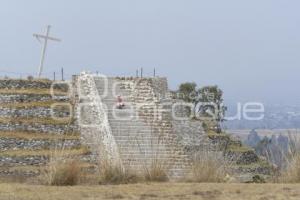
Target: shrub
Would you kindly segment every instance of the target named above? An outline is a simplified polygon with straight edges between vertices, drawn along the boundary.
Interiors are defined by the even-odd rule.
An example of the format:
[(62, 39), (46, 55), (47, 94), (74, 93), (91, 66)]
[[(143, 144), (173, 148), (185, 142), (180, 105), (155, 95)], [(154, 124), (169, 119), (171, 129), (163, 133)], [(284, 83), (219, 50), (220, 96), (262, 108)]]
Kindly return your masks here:
[(259, 175), (254, 175), (252, 178), (252, 180), (247, 182), (248, 183), (266, 183), (266, 182), (264, 178), (265, 177), (263, 177)]
[(42, 182), (48, 185), (65, 186), (70, 186), (77, 185), (79, 181), (81, 173), (81, 169), (79, 164), (77, 161), (73, 160), (68, 160), (70, 161), (60, 161), (62, 162), (54, 161), (56, 162), (51, 161), (47, 164), (46, 168), (43, 172), (42, 177)]
[(226, 177), (228, 176), (229, 169), (231, 164), (230, 161), (226, 160), (223, 155), (217, 152), (211, 151), (204, 151), (202, 152), (197, 154), (194, 159), (192, 166), (192, 172), (191, 177), (188, 177), (188, 181), (197, 182), (224, 182)]
[(168, 177), (166, 173), (165, 165), (159, 160), (158, 159), (154, 159), (149, 167), (145, 166), (144, 168), (145, 173), (144, 177), (146, 181), (157, 182), (163, 182), (168, 181)]
[(295, 183), (300, 183), (300, 156), (299, 154), (294, 157), (292, 162), (290, 163), (289, 164), (286, 172), (285, 172), (283, 177), (285, 177), (286, 181), (286, 182)]
[(27, 78), (28, 81), (33, 81), (34, 79), (35, 78), (31, 75), (27, 76)]
[(51, 151), (51, 153), (49, 157), (49, 161), (46, 166), (43, 170), (41, 176), (42, 174), (42, 182), (48, 185), (55, 185), (60, 186), (67, 185), (69, 186), (78, 184), (79, 180), (81, 176), (81, 167), (79, 161), (72, 159), (72, 157), (69, 153), (71, 152), (65, 151), (65, 150), (64, 144), (63, 147), (57, 147)]
[(280, 175), (279, 180), (280, 182), (291, 183), (300, 183), (300, 138), (296, 135), (289, 134), (289, 150), (287, 154), (284, 158), (285, 167), (281, 169), (281, 177)]
[(132, 171), (123, 167), (124, 166), (118, 165), (113, 165), (112, 163), (108, 162), (102, 162), (102, 163), (100, 166), (100, 177), (99, 184), (123, 184), (134, 183), (138, 182), (139, 178), (136, 174), (132, 173)]
[(81, 169), (77, 161), (69, 161), (59, 166), (58, 166), (54, 174), (53, 173), (53, 178), (51, 182), (51, 185), (62, 186), (70, 186), (77, 185), (79, 180), (80, 176)]

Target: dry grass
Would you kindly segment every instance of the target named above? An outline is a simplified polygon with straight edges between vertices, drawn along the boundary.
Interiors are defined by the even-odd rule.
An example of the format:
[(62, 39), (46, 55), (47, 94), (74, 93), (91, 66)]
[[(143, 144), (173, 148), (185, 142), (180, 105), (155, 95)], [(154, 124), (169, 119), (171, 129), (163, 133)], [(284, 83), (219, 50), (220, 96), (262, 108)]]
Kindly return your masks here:
[(288, 165), (287, 170), (282, 173), (282, 177), (281, 178), (283, 182), (290, 183), (300, 183), (300, 154), (296, 155), (295, 155)]
[(52, 100), (53, 101), (41, 101), (25, 102), (9, 103), (2, 103), (1, 102), (0, 107), (5, 108), (9, 108), (24, 109), (22, 108), (26, 109), (40, 107), (49, 107), (49, 108), (55, 103), (61, 103), (60, 101), (56, 101)]
[(163, 164), (163, 162), (157, 159), (154, 159), (149, 167), (148, 166), (144, 166), (144, 177), (146, 181), (155, 182), (163, 182), (168, 181), (168, 177), (166, 173), (167, 170), (165, 168), (166, 165)]
[[(46, 95), (50, 95), (51, 93), (50, 88), (48, 89), (42, 89), (44, 88), (37, 89), (39, 88), (32, 89), (26, 88), (28, 89), (0, 89), (0, 94), (31, 94)], [(68, 93), (61, 90), (55, 90), (53, 91), (56, 96), (64, 96), (68, 95)]]
[[(50, 155), (54, 153), (53, 152), (52, 150), (48, 150), (45, 149), (41, 150), (10, 150), (2, 152), (0, 152), (0, 156), (12, 156), (10, 157), (17, 156), (52, 156)], [(84, 155), (90, 153), (90, 150), (86, 147), (80, 147), (82, 148), (74, 149), (67, 149), (63, 151), (65, 152), (58, 152), (57, 154), (73, 156), (80, 155)]]
[(233, 164), (229, 161), (225, 159), (223, 155), (217, 152), (211, 151), (212, 152), (206, 151), (202, 151), (202, 152), (196, 155), (195, 154), (194, 160), (192, 166), (192, 173), (190, 177), (186, 177), (188, 181), (197, 182), (224, 182), (227, 176), (228, 176), (229, 170), (232, 166)]
[[(163, 139), (162, 134), (156, 139), (151, 139), (151, 150), (152, 154), (150, 158), (147, 157), (147, 161), (146, 159), (142, 164), (143, 164), (143, 168), (142, 175), (144, 180), (148, 182), (164, 182), (169, 180), (167, 173), (168, 169), (167, 168), (166, 159), (165, 159), (160, 155), (163, 153), (158, 150), (162, 148), (164, 143)], [(143, 155), (145, 150), (143, 149), (142, 148), (139, 142), (136, 137), (136, 143), (137, 143), (140, 154)], [(155, 134), (153, 131), (155, 127), (151, 126), (151, 136)], [(146, 162), (149, 161), (150, 159), (150, 162)]]
[(66, 185), (70, 186), (78, 184), (80, 178), (81, 168), (78, 162), (74, 160), (69, 160), (71, 161), (66, 161), (63, 163), (49, 163), (47, 180), (49, 185), (63, 186), (67, 186)]
[[(44, 168), (41, 168), (42, 173), (41, 174), (41, 179), (42, 183), (46, 183), (48, 185), (64, 186), (65, 185), (74, 185), (78, 184), (80, 177), (81, 179), (82, 171), (82, 167), (80, 163), (80, 161), (76, 160), (73, 158), (74, 154), (71, 149), (67, 149), (63, 146), (64, 147), (58, 147), (50, 151), (49, 152), (49, 161)], [(80, 154), (84, 154), (84, 152), (75, 152)]]
[(42, 118), (43, 117), (38, 118), (34, 117), (27, 118), (23, 117), (14, 117), (10, 118), (0, 117), (0, 123), (11, 123), (32, 124), (36, 124), (34, 123), (43, 124), (47, 124), (62, 125), (66, 125), (70, 123), (71, 121), (72, 120), (68, 118), (61, 118), (58, 120), (56, 120), (50, 117), (46, 117)]
[(123, 167), (120, 165), (114, 165), (109, 162), (102, 162), (100, 166), (99, 172), (100, 172), (99, 180), (99, 184), (122, 184), (135, 183), (141, 180), (139, 176), (135, 173), (129, 169), (127, 169)]
[(300, 199), (300, 189), (299, 185), (293, 184), (226, 184), (218, 183), (219, 184), (206, 183), (144, 183), (138, 184), (118, 185), (82, 186), (64, 187), (46, 186), (18, 184), (0, 184), (0, 199), (3, 200), (53, 200), (80, 200), (113, 199), (118, 199), (127, 200), (131, 199), (140, 200), (172, 200), (233, 200), (279, 200), (283, 199), (296, 200)]
[(167, 174), (166, 175), (165, 165), (162, 164), (162, 162), (155, 160), (149, 167), (145, 167), (143, 173), (142, 173), (138, 170), (134, 170), (133, 168), (125, 167), (119, 164), (120, 165), (114, 165), (109, 162), (105, 160), (103, 161), (102, 159), (102, 161), (99, 168), (99, 183), (102, 184), (125, 184), (141, 182), (164, 182), (169, 180)]
[(13, 131), (0, 131), (0, 138), (10, 138), (25, 139), (29, 140), (40, 139), (56, 140), (73, 139), (80, 139), (80, 134), (78, 133), (57, 134), (51, 134), (39, 133), (31, 132)]
[(289, 135), (289, 154), (285, 157), (286, 167), (286, 168), (282, 170), (281, 177), (278, 179), (282, 182), (289, 183), (300, 183), (300, 141), (299, 137), (293, 135)]

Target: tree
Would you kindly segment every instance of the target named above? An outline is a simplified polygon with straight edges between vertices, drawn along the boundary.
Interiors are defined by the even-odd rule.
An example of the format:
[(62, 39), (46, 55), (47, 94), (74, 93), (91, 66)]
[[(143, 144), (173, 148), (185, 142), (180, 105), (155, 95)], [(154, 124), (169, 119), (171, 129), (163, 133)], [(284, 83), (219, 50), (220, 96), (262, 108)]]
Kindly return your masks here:
[(34, 77), (32, 75), (28, 75), (30, 76), (27, 76), (27, 80), (32, 81), (34, 80)]
[(216, 86), (207, 86), (200, 88), (197, 92), (198, 96), (197, 97), (196, 103), (200, 105), (197, 112), (204, 113), (206, 113), (211, 112), (218, 123), (224, 121), (225, 113), (227, 109), (227, 108), (223, 103), (223, 91), (215, 85)]
[(179, 98), (185, 101), (186, 102), (192, 103), (190, 102), (195, 102), (196, 96), (197, 96), (197, 92), (196, 90), (197, 86), (196, 83), (192, 82), (188, 82), (180, 84), (179, 89)]
[(179, 87), (178, 94), (178, 98), (183, 100), (186, 102), (194, 104), (194, 110), (189, 110), (189, 112), (193, 112), (195, 117), (201, 117), (202, 119), (207, 118), (215, 120), (215, 125), (212, 126), (216, 132), (222, 132), (221, 128), (220, 123), (224, 121), (225, 115), (225, 111), (228, 109), (223, 104), (223, 91), (217, 86), (207, 86), (197, 89), (196, 83), (192, 82), (182, 83)]

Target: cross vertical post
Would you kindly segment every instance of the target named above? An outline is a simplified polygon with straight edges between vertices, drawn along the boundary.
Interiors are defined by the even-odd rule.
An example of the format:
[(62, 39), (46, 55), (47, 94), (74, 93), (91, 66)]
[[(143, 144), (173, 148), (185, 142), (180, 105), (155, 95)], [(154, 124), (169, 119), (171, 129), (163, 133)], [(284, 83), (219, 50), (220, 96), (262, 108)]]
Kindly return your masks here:
[(33, 34), (33, 36), (37, 38), (37, 40), (41, 42), (40, 38), (41, 39), (44, 39), (42, 50), (40, 62), (38, 72), (38, 77), (40, 78), (42, 74), (43, 68), (46, 52), (48, 41), (49, 40), (60, 42), (62, 40), (55, 38), (49, 36), (50, 32), (50, 30), (51, 26), (49, 25), (48, 25), (46, 30), (46, 34), (45, 35), (37, 34)]
[(62, 67), (61, 69), (61, 78), (63, 82), (64, 80), (64, 71)]

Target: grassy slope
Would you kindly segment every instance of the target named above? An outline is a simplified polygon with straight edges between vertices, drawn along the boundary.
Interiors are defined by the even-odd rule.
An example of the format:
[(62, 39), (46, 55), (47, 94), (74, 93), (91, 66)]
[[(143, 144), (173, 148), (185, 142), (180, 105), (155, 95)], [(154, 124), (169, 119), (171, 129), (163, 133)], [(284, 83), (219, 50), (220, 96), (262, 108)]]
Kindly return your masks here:
[(12, 199), (17, 200), (41, 200), (80, 200), (109, 199), (152, 199), (161, 200), (180, 199), (184, 200), (186, 199), (195, 200), (199, 199), (212, 200), (241, 200), (265, 200), (288, 199), (292, 200), (300, 199), (300, 189), (299, 185), (295, 185), (289, 184), (285, 185), (279, 184), (203, 184), (181, 183), (152, 183), (148, 184), (138, 184), (113, 186), (109, 185), (105, 186), (86, 186), (64, 187), (55, 187), (31, 185), (11, 184), (0, 184), (0, 200), (8, 200)]

